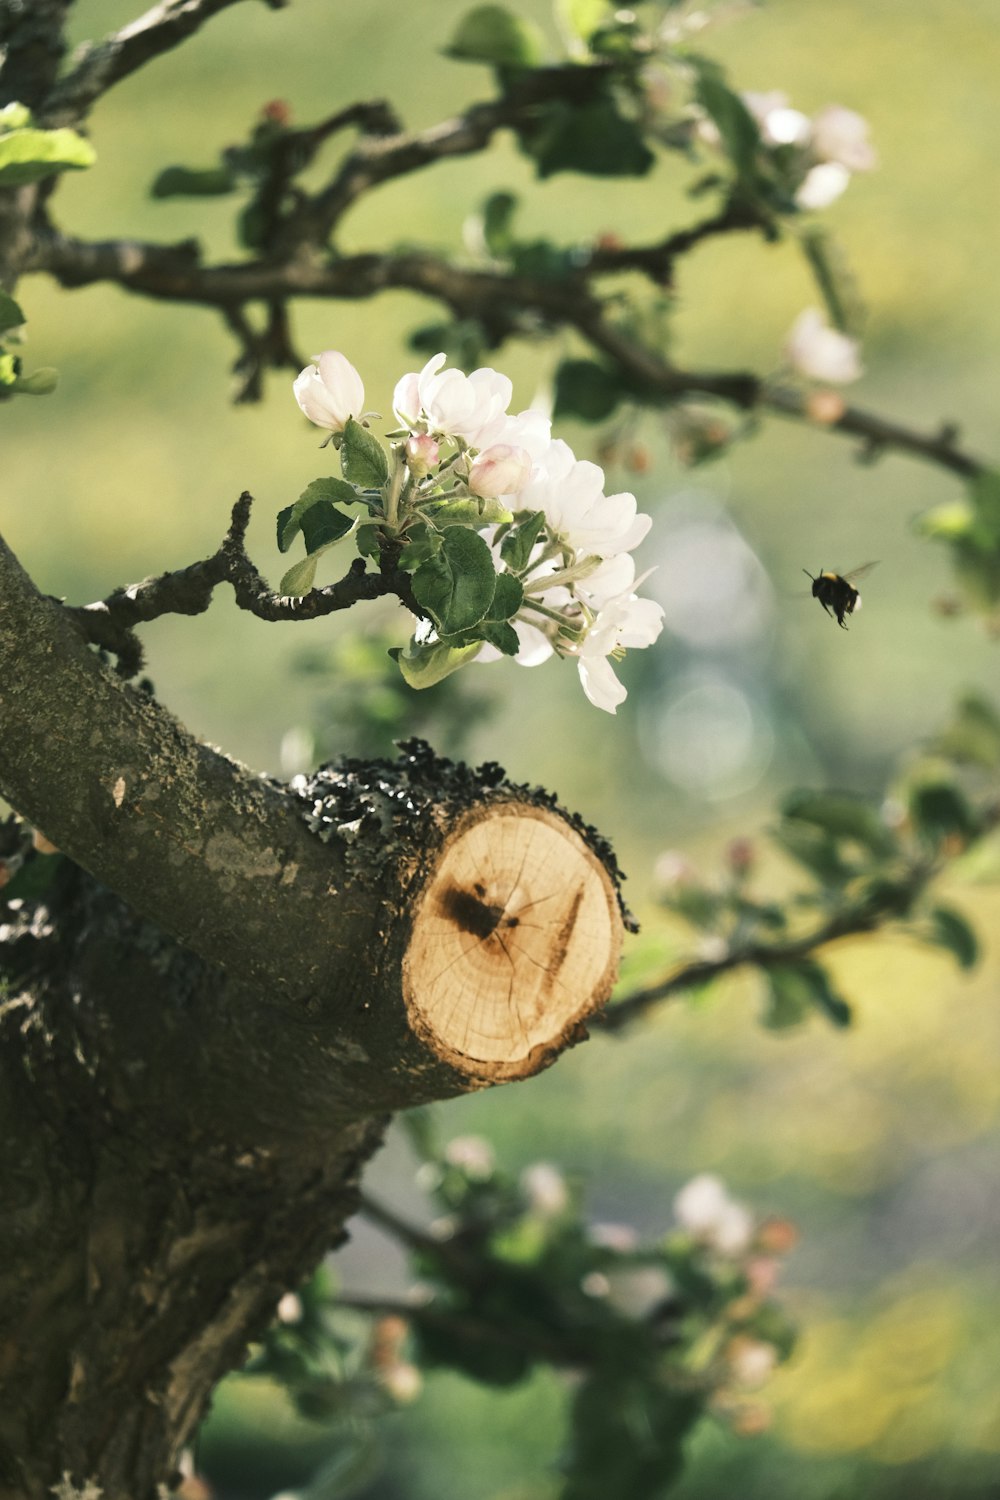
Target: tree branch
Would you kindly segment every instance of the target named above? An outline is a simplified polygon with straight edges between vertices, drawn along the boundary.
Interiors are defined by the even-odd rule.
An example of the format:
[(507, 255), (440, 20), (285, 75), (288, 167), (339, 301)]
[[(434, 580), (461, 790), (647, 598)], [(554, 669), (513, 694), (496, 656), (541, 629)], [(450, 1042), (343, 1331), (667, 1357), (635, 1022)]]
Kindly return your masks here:
[(655, 984), (632, 991), (604, 1012), (598, 1023), (602, 1031), (613, 1033), (622, 1031), (654, 1006), (744, 966), (765, 969), (799, 961), (820, 948), (839, 939), (876, 930), (881, 922), (881, 914), (868, 907), (853, 908), (837, 915), (811, 932), (786, 943), (757, 943), (734, 948), (718, 958), (689, 961)]
[[(470, 269), (429, 254), (358, 254), (325, 265), (311, 261), (236, 263), (202, 267), (192, 241), (166, 246), (129, 242), (82, 242), (53, 232), (37, 242), (28, 270), (46, 270), (67, 287), (109, 280), (139, 294), (228, 310), (253, 300), (276, 303), (292, 297), (361, 300), (390, 289), (415, 290), (446, 305), (458, 318), (476, 318), (503, 337), (516, 330), (519, 318), (529, 328), (540, 319), (552, 326), (571, 327), (619, 368), (629, 388), (642, 392), (642, 399), (669, 403), (690, 395), (709, 395), (743, 409), (770, 412), (815, 426), (805, 394), (774, 385), (749, 371), (698, 371), (672, 366), (607, 317), (607, 306), (592, 291), (583, 272), (559, 282), (498, 271)], [(893, 450), (931, 462), (966, 480), (984, 473), (985, 464), (962, 448), (952, 425), (927, 434), (859, 407), (848, 406), (836, 422), (822, 424), (824, 430), (861, 440), (866, 458)], [(639, 255), (669, 257), (669, 239)]]
[(300, 596), (283, 596), (272, 590), (246, 554), (244, 542), (253, 498), (245, 491), (233, 508), (230, 529), (216, 553), (206, 560), (113, 591), (106, 599), (84, 606), (64, 606), (64, 611), (88, 641), (119, 656), (119, 675), (129, 679), (142, 669), (143, 652), (133, 628), (167, 614), (196, 615), (207, 610), (216, 586), (227, 581), (233, 588), (238, 607), (270, 622), (315, 619), (350, 607), (359, 602), (393, 595), (416, 616), (422, 612), (413, 596), (409, 574), (398, 568), (390, 552), (385, 552), (380, 572), (368, 573), (364, 558), (356, 558), (345, 576), (336, 583)]
[[(96, 100), (116, 84), (156, 57), (182, 43), (212, 17), (238, 1), (234, 0), (159, 0), (149, 11), (98, 42), (86, 44), (78, 53), (75, 67), (52, 91), (44, 106), (43, 117), (46, 124), (70, 124), (84, 119)], [(266, 0), (272, 9), (282, 8), (288, 0)]]

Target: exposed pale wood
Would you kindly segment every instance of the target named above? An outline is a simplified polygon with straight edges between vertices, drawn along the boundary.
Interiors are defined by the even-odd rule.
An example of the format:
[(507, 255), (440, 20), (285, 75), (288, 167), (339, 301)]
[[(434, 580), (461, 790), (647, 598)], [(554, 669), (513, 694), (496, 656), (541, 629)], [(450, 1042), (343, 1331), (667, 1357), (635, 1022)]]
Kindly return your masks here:
[(561, 818), (530, 804), (509, 803), (473, 812), (447, 842), (418, 907), (404, 967), (404, 992), (413, 1027), (443, 1058), (484, 1082), (528, 1075), (543, 1067), (580, 1026), (581, 1021), (606, 1001), (617, 970), (623, 930), (616, 897), (606, 870), (580, 836)]

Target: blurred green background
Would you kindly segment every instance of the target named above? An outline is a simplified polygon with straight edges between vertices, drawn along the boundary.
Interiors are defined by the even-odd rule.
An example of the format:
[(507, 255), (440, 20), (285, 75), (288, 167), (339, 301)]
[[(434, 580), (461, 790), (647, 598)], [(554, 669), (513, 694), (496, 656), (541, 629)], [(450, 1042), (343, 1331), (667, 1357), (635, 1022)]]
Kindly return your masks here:
[[(784, 1289), (805, 1330), (800, 1352), (773, 1383), (774, 1426), (752, 1442), (706, 1425), (679, 1496), (992, 1496), (1000, 1483), (1000, 1028), (994, 891), (969, 883), (948, 892), (976, 921), (988, 953), (972, 980), (900, 939), (841, 945), (833, 969), (858, 1018), (845, 1035), (817, 1023), (786, 1037), (760, 1031), (754, 982), (738, 978), (692, 1003), (675, 1003), (624, 1039), (597, 1038), (536, 1081), (446, 1106), (444, 1132), (487, 1134), (510, 1169), (544, 1157), (585, 1179), (594, 1217), (663, 1230), (677, 1186), (708, 1169), (758, 1209), (793, 1217), (804, 1232)], [(669, 613), (661, 641), (624, 668), (633, 692), (615, 720), (587, 705), (570, 666), (470, 668), (460, 691), (490, 694), (493, 712), (470, 732), (465, 753), (551, 787), (614, 840), (636, 904), (655, 938), (651, 874), (657, 854), (673, 847), (709, 871), (731, 837), (765, 827), (776, 795), (799, 783), (878, 791), (894, 763), (935, 729), (962, 688), (997, 689), (997, 648), (971, 617), (942, 618), (931, 602), (948, 591), (947, 555), (910, 532), (916, 514), (956, 492), (947, 474), (896, 456), (864, 468), (842, 439), (775, 420), (722, 463), (688, 472), (673, 459), (661, 418), (647, 414), (630, 435), (653, 459), (644, 473), (611, 468), (610, 488), (632, 488), (658, 521), (639, 555)], [(851, 398), (920, 428), (956, 418), (972, 450), (1000, 458), (997, 412), (1000, 13), (995, 0), (772, 1), (711, 32), (702, 48), (725, 61), (737, 88), (785, 90), (806, 113), (837, 101), (868, 117), (881, 163), (824, 216), (849, 252), (868, 308), (864, 376)], [(242, 488), (258, 497), (250, 549), (264, 571), (280, 577), (272, 519), (323, 466), (283, 375), (258, 408), (226, 404), (232, 346), (218, 316), (98, 288), (68, 294), (36, 279), (18, 289), (29, 320), (28, 364), (60, 367), (56, 395), (6, 407), (0, 464), (0, 523), (42, 589), (80, 602), (215, 549)], [(151, 202), (147, 187), (163, 165), (211, 165), (218, 150), (241, 139), (266, 100), (285, 98), (302, 124), (359, 97), (391, 97), (410, 126), (427, 126), (490, 90), (486, 72), (439, 56), (463, 4), (297, 1), (284, 12), (236, 5), (181, 48), (114, 90), (92, 120), (99, 165), (61, 184), (53, 206), (63, 228), (90, 237), (200, 238), (217, 258), (233, 257), (232, 202)], [(316, 664), (373, 616), (273, 628), (237, 612), (222, 589), (206, 618), (156, 622), (143, 633), (158, 694), (196, 733), (262, 770), (298, 769), (313, 732), (327, 751), (360, 746), (351, 691)], [(454, 251), (469, 211), (499, 187), (522, 193), (524, 231), (586, 242), (607, 230), (642, 243), (700, 215), (683, 193), (691, 174), (672, 156), (641, 182), (532, 181), (528, 165), (503, 138), (486, 157), (452, 162), (375, 192), (344, 226), (347, 251), (420, 241)], [(364, 1495), (523, 1500), (550, 1495), (565, 1393), (553, 1378), (501, 1397), (437, 1375), (417, 1403), (387, 1423), (384, 1468)], [(817, 299), (795, 250), (738, 237), (704, 247), (681, 265), (674, 350), (680, 364), (772, 370), (797, 312)], [(224, 1492), (253, 1498), (301, 1484), (325, 1444), (322, 1430), (308, 1437), (269, 1388), (236, 1381), (221, 1394), (202, 1457)], [(396, 378), (423, 361), (406, 350), (407, 333), (439, 314), (407, 294), (361, 304), (299, 304), (292, 315), (300, 349), (341, 348), (363, 372), (370, 407), (387, 413)], [(848, 635), (799, 594), (802, 567), (844, 569), (879, 558)], [(362, 1225), (337, 1262), (352, 1289), (397, 1291), (403, 1271), (393, 1249)], [(568, 346), (505, 349), (494, 361), (515, 379), (514, 410), (528, 404)], [(407, 1149), (396, 1139), (370, 1173), (372, 1192), (422, 1213)], [(129, 20), (129, 5), (90, 0), (72, 13), (80, 40)], [(565, 430), (580, 456), (594, 456), (597, 433)], [(404, 639), (406, 622), (391, 607), (378, 619)], [(543, 3), (519, 3), (555, 36)]]

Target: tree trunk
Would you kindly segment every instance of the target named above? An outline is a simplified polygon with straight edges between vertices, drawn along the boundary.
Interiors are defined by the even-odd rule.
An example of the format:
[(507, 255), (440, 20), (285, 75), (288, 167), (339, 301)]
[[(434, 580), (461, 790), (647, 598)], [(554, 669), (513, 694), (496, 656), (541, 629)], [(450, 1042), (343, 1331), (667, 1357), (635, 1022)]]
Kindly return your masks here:
[[(376, 1149), (389, 1111), (536, 1073), (585, 1032), (584, 1019), (609, 997), (623, 928), (613, 855), (597, 836), (539, 791), (507, 785), (496, 765), (469, 771), (411, 741), (398, 762), (347, 762), (287, 788), (254, 775), (194, 741), (151, 697), (122, 683), (82, 641), (61, 605), (42, 597), (0, 542), (0, 790), (66, 854), (31, 856), (0, 896), (0, 1113), (5, 1141), (0, 1187), (0, 1497), (43, 1497), (53, 1485), (99, 1484), (107, 1500), (151, 1498), (168, 1479), (220, 1376), (240, 1362), (281, 1298), (340, 1236), (354, 1206), (357, 1172)], [(43, 894), (30, 895), (26, 880), (53, 872)]]

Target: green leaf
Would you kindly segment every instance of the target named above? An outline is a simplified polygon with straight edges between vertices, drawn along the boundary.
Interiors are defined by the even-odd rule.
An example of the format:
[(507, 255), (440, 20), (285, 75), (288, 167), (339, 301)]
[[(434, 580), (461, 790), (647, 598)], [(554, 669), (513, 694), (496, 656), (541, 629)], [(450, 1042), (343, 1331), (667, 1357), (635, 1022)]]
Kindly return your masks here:
[(961, 790), (952, 782), (942, 779), (937, 780), (925, 779), (916, 783), (909, 791), (909, 809), (917, 830), (935, 842), (955, 834), (964, 840), (976, 830), (976, 820), (971, 807)]
[(702, 1391), (662, 1385), (647, 1371), (603, 1362), (578, 1385), (573, 1398), (569, 1452), (564, 1462), (566, 1477), (559, 1500), (605, 1500), (618, 1496), (633, 1500), (662, 1500), (683, 1471), (685, 1438), (704, 1412), (707, 1398)]
[(27, 106), (15, 101), (0, 108), (0, 135), (4, 134), (30, 126), (32, 119), (31, 111)]
[(308, 555), (289, 569), (280, 580), (278, 591), (282, 596), (301, 597), (309, 593), (312, 588), (320, 553), (314, 553)]
[(349, 416), (343, 435), (340, 451), (341, 464), (344, 478), (361, 488), (379, 488), (387, 482), (389, 473), (388, 459), (382, 446), (374, 435), (353, 418)]
[(434, 526), (444, 528), (455, 525), (475, 528), (483, 524), (482, 518), (478, 503), (471, 499), (461, 499), (445, 502), (433, 510), (432, 517)]
[(88, 141), (69, 128), (61, 128), (52, 131), (27, 128), (0, 136), (0, 188), (14, 187), (40, 180), (64, 170), (90, 167), (96, 159), (96, 153)]
[(462, 19), (444, 51), (446, 55), (456, 59), (480, 62), (503, 68), (534, 68), (542, 62), (544, 54), (544, 40), (538, 28), (499, 5), (482, 5), (467, 13)]
[(482, 640), (486, 641), (507, 656), (516, 656), (520, 648), (520, 642), (514, 628), (506, 621), (484, 620), (475, 628)]
[(613, 100), (605, 98), (580, 106), (559, 101), (548, 106), (540, 124), (521, 134), (520, 141), (525, 152), (535, 160), (538, 176), (545, 178), (562, 171), (574, 171), (585, 175), (601, 177), (644, 176), (654, 164), (655, 156), (645, 142), (639, 125), (621, 114)]
[(380, 539), (382, 535), (381, 528), (372, 522), (360, 526), (355, 534), (355, 546), (360, 556), (378, 558), (381, 554)]
[(783, 817), (807, 823), (826, 831), (835, 838), (846, 838), (862, 843), (874, 853), (883, 857), (890, 854), (896, 849), (896, 840), (890, 829), (883, 823), (877, 812), (861, 798), (844, 793), (796, 791), (785, 798), (781, 809)]
[(343, 538), (354, 527), (354, 520), (337, 509), (329, 501), (317, 500), (301, 515), (301, 526), (307, 554), (311, 555), (327, 548)]
[[(297, 502), (279, 512), (277, 520), (277, 541), (280, 552), (287, 552), (298, 532), (305, 529), (303, 519), (307, 512), (320, 501), (327, 502), (332, 510), (334, 501), (349, 504), (359, 501), (360, 497), (353, 486), (342, 480), (331, 477), (313, 480), (302, 493)], [(350, 519), (334, 511), (345, 525), (338, 535), (343, 536), (353, 523)], [(307, 551), (315, 550), (307, 541)], [(329, 540), (338, 539), (331, 536)]]
[(504, 572), (497, 575), (494, 596), (486, 617), (490, 621), (503, 621), (512, 618), (523, 604), (524, 591), (520, 580), (511, 573)]
[(503, 537), (500, 548), (501, 558), (513, 573), (519, 573), (526, 567), (545, 521), (544, 511), (535, 511), (512, 527)]
[(463, 527), (451, 527), (443, 534), (440, 552), (422, 563), (413, 575), (413, 595), (443, 635), (469, 630), (487, 614), (494, 596), (497, 577), (489, 547), (480, 535)]
[(7, 293), (0, 289), (0, 335), (24, 324), (26, 319), (18, 303)]
[(165, 199), (175, 197), (201, 197), (226, 195), (234, 190), (238, 181), (226, 166), (201, 169), (188, 168), (183, 166), (174, 165), (161, 170), (151, 185), (150, 194), (155, 199)]
[(813, 825), (793, 820), (789, 820), (774, 832), (773, 837), (776, 843), (813, 874), (826, 886), (839, 886), (845, 884), (855, 873), (855, 867), (843, 859), (835, 839), (825, 831)]
[(972, 969), (979, 957), (979, 944), (975, 931), (963, 916), (952, 908), (938, 905), (931, 912), (932, 934), (931, 941), (951, 952), (964, 970)]
[(512, 253), (515, 244), (512, 228), (518, 200), (514, 194), (507, 192), (497, 192), (490, 196), (484, 204), (481, 215), (483, 239), (489, 253), (498, 259), (504, 259)]
[(585, 42), (603, 25), (610, 15), (611, 8), (607, 0), (557, 0), (556, 13), (565, 31)]
[(949, 540), (970, 535), (975, 523), (975, 512), (968, 499), (960, 498), (943, 503), (922, 514), (915, 522), (915, 530), (921, 535)]
[(827, 972), (821, 964), (811, 960), (803, 960), (796, 963), (775, 965), (766, 971), (769, 989), (768, 1006), (762, 1022), (770, 1029), (787, 1029), (803, 1020), (811, 1007), (821, 1010), (833, 1024), (841, 1028), (849, 1025), (851, 1021), (850, 1006), (832, 988)]
[(735, 168), (738, 179), (746, 186), (756, 186), (758, 182), (757, 157), (761, 142), (758, 125), (744, 102), (725, 82), (720, 69), (699, 59), (700, 72), (695, 93), (696, 99), (718, 128), (724, 150)]
[(28, 375), (19, 375), (13, 382), (10, 388), (21, 394), (38, 395), (50, 394), (56, 387), (58, 383), (58, 371), (52, 367), (41, 367)]
[(480, 649), (480, 641), (457, 647), (444, 642), (427, 645), (417, 644), (411, 640), (405, 649), (390, 651), (408, 685), (419, 690), (432, 686), (448, 676), (474, 657)]
[(582, 359), (563, 360), (556, 371), (553, 418), (576, 417), (589, 423), (598, 423), (610, 416), (624, 396), (621, 383), (614, 373), (596, 362)]

